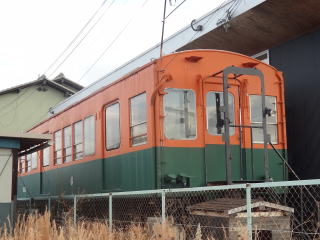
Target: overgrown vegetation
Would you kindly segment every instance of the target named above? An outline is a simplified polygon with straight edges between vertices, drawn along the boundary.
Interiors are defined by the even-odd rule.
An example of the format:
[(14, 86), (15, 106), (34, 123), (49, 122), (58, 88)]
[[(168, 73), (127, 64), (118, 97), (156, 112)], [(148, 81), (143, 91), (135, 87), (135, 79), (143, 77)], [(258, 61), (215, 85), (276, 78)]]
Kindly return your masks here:
[[(75, 240), (73, 239), (82, 240), (147, 240), (151, 239), (158, 240), (168, 240), (179, 239), (179, 238), (176, 228), (172, 224), (164, 223), (165, 224), (156, 223), (151, 227), (147, 227), (139, 225), (132, 225), (125, 229), (118, 229), (111, 232), (106, 222), (82, 222), (76, 225), (73, 224), (72, 220), (66, 220), (62, 226), (58, 226), (55, 221), (50, 220), (50, 213), (47, 212), (42, 215), (38, 214), (27, 216), (20, 216), (13, 230), (10, 225), (1, 229), (0, 236), (0, 240)], [(196, 240), (202, 240), (200, 227), (198, 227), (195, 237)]]

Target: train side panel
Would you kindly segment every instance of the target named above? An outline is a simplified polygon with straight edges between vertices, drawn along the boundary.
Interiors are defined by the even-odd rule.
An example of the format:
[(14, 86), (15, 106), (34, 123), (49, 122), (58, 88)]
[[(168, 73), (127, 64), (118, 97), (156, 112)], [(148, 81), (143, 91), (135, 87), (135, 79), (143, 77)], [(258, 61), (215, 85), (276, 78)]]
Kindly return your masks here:
[[(54, 146), (50, 148), (50, 166), (42, 167), (42, 152), (40, 152), (38, 163), (38, 168), (25, 173), (21, 173), (18, 182), (18, 196), (23, 197), (45, 194), (55, 195), (62, 194), (103, 192), (133, 190), (154, 189), (156, 184), (155, 151), (153, 133), (153, 109), (148, 104), (147, 111), (147, 143), (133, 147), (130, 142), (130, 99), (135, 96), (145, 93), (146, 103), (150, 103), (151, 96), (154, 90), (155, 76), (154, 64), (151, 64), (117, 82), (61, 113), (54, 116), (31, 130), (31, 132), (40, 133), (54, 133), (59, 130), (63, 129), (67, 126), (71, 126), (89, 116), (94, 116), (95, 120), (95, 153), (91, 155), (85, 156), (81, 159), (56, 165), (54, 161)], [(120, 103), (120, 111), (121, 141), (119, 148), (108, 151), (106, 150), (105, 131), (105, 108), (114, 103)]]

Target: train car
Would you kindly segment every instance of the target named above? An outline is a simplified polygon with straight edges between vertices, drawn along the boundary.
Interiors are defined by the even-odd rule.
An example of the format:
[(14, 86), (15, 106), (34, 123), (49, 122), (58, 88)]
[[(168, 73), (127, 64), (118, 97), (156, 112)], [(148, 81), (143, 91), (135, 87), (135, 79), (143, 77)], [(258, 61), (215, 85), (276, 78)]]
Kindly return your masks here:
[(35, 133), (49, 133), (53, 135), (53, 145), (41, 150), (20, 157), (19, 164), (18, 197), (38, 196), (44, 194), (50, 195), (106, 192), (181, 187), (192, 187), (241, 182), (278, 181), (287, 179), (286, 168), (283, 159), (287, 149), (284, 103), (284, 87), (282, 74), (271, 66), (247, 56), (225, 51), (213, 50), (194, 50), (174, 53), (153, 61), (110, 84), (66, 109), (41, 122), (28, 131)]

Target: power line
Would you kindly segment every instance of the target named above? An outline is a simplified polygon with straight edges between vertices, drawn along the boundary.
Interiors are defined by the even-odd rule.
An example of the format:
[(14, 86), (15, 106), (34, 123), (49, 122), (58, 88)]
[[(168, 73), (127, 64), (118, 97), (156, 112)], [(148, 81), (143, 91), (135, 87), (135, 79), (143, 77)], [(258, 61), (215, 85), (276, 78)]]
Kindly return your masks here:
[(142, 3), (141, 8), (139, 12), (132, 16), (125, 26), (124, 26), (114, 39), (112, 41), (104, 50), (94, 62), (84, 73), (77, 82), (80, 82), (92, 69), (101, 59), (105, 54), (112, 46), (116, 41), (122, 34), (132, 22), (141, 10), (146, 4), (149, 0), (145, 0), (143, 4)]
[[(89, 19), (86, 23), (81, 29), (67, 46), (54, 61), (46, 70), (44, 74), (47, 74), (49, 70), (53, 68), (53, 67), (70, 48), (76, 41), (79, 37), (92, 21), (104, 6), (107, 1), (108, 0), (104, 0), (97, 10), (94, 13)], [(80, 41), (64, 59), (54, 70), (51, 74), (51, 75), (55, 73), (55, 72), (67, 59), (81, 43), (85, 38), (91, 31), (101, 19), (109, 8), (111, 7), (115, 0), (112, 1), (112, 2), (105, 11), (100, 17), (94, 24)]]

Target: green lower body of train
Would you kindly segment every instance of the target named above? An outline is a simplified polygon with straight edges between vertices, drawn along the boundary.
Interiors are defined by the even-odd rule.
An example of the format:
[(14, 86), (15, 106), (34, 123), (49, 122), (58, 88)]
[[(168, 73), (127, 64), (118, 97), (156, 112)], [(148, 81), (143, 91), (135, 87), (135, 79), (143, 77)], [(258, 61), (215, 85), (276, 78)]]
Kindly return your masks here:
[[(32, 174), (18, 178), (18, 198), (48, 195), (55, 196), (55, 195), (84, 194), (107, 192), (132, 191), (139, 190), (148, 190), (162, 188), (189, 187), (196, 187), (205, 186), (209, 183), (218, 184), (222, 184), (226, 182), (226, 178), (225, 149), (224, 145), (208, 145), (204, 148), (190, 148), (156, 147), (139, 151), (108, 158), (95, 160), (76, 164), (40, 173)], [(264, 168), (263, 149), (244, 149), (240, 150), (239, 146), (231, 146), (232, 156), (232, 180), (236, 182), (264, 181)], [(274, 150), (268, 150), (269, 156), (269, 169), (271, 178), (275, 181), (287, 180), (287, 173), (283, 162)], [(284, 156), (287, 152), (283, 150), (281, 152)]]

